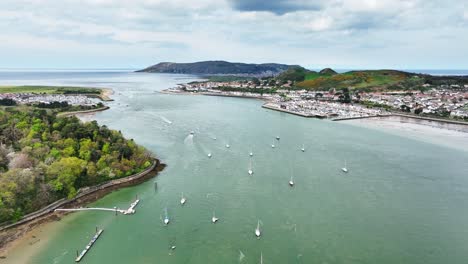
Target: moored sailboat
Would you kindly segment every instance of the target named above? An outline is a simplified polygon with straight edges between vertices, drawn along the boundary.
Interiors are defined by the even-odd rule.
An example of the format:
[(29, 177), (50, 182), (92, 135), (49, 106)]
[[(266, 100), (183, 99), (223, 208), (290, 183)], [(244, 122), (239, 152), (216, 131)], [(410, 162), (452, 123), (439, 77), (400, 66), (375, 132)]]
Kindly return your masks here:
[(258, 238), (260, 238), (261, 234), (260, 225), (260, 221), (258, 220), (257, 226), (255, 230), (255, 236)]
[(213, 215), (211, 221), (213, 222), (211, 223), (215, 223), (220, 219), (215, 216), (215, 212), (213, 210)]
[(181, 197), (180, 204), (183, 205), (185, 204), (187, 200), (183, 193), (182, 192)]
[(347, 163), (345, 159), (345, 163), (343, 168), (342, 169), (343, 172), (347, 173), (348, 171), (347, 167)]

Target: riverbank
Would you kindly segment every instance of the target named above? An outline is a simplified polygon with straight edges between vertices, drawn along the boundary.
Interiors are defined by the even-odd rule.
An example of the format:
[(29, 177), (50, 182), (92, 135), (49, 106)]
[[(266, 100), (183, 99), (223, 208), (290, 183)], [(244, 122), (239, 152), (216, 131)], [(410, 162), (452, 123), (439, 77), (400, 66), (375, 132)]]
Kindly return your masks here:
[(21, 220), (13, 224), (6, 226), (0, 227), (0, 258), (7, 257), (9, 251), (15, 247), (19, 242), (22, 239), (26, 237), (36, 228), (49, 222), (56, 221), (60, 221), (63, 216), (70, 212), (55, 212), (54, 210), (58, 208), (72, 208), (81, 207), (89, 203), (93, 202), (114, 191), (121, 188), (137, 185), (144, 182), (149, 179), (155, 177), (158, 173), (164, 169), (166, 165), (162, 163), (157, 159), (154, 159), (152, 165), (147, 169), (142, 172), (126, 177), (110, 181), (96, 186), (86, 187), (78, 191), (78, 195), (74, 198), (70, 200), (60, 200), (42, 209), (27, 215)]

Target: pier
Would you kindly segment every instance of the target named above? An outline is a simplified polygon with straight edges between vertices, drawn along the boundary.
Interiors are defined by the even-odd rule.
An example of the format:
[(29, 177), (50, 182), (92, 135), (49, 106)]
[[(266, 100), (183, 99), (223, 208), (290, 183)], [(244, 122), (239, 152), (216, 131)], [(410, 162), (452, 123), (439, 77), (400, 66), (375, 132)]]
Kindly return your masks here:
[(117, 208), (103, 208), (95, 207), (77, 208), (64, 209), (66, 208), (59, 209), (55, 209), (54, 211), (59, 212), (66, 212), (85, 211), (90, 211), (94, 210), (101, 211), (108, 211), (118, 213), (116, 212), (121, 213), (125, 215), (133, 214), (136, 212), (135, 209), (135, 208), (138, 204), (140, 200), (138, 199), (136, 199), (130, 206), (129, 208), (125, 210)]
[(91, 248), (100, 236), (104, 230), (103, 229), (99, 229), (99, 231), (96, 226), (96, 232), (92, 239), (90, 241), (85, 248), (79, 255), (77, 250), (77, 256), (75, 260), (76, 262), (80, 262), (85, 255)]

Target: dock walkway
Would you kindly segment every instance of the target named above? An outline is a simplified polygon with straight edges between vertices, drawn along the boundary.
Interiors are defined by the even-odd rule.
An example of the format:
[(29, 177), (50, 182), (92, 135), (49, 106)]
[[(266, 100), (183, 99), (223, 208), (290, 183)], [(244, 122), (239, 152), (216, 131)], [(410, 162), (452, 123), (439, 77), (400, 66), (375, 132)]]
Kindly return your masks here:
[[(102, 229), (98, 230), (96, 230), (96, 232), (92, 239), (90, 241), (82, 252), (79, 254), (77, 254), (77, 258), (75, 260), (76, 262), (80, 262), (85, 255), (91, 248), (100, 236), (104, 230)], [(78, 253), (78, 251), (76, 252)]]

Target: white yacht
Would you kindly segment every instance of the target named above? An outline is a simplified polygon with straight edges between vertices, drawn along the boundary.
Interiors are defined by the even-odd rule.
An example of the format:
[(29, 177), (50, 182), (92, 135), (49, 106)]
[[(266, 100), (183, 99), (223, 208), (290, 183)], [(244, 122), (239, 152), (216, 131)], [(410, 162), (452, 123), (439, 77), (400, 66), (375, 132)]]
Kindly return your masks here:
[(303, 143), (301, 150), (303, 152), (305, 152), (305, 147)]
[(252, 163), (250, 159), (249, 161), (249, 167), (248, 174), (251, 175), (253, 174), (252, 165)]
[(230, 148), (230, 145), (228, 144), (226, 144), (226, 148)]
[(275, 145), (273, 144), (270, 146), (273, 148), (275, 148)]
[(207, 156), (210, 158), (212, 157), (212, 154), (210, 153), (209, 152)]
[(347, 165), (346, 161), (345, 160), (345, 164), (343, 168), (342, 169), (343, 172), (347, 173), (348, 172)]
[(212, 223), (215, 223), (220, 219), (216, 217), (214, 211), (213, 213), (212, 220), (211, 218)]
[(292, 188), (294, 185), (294, 183), (292, 175), (289, 181), (289, 184)]
[(260, 224), (258, 219), (258, 221), (257, 226), (255, 230), (255, 236), (259, 238), (261, 235)]
[(185, 204), (187, 200), (185, 196), (184, 197), (183, 192), (181, 196), (180, 204), (183, 205)]
[(167, 213), (167, 208), (165, 208), (165, 216), (163, 221), (165, 225), (168, 225), (170, 221)]

